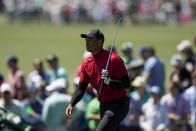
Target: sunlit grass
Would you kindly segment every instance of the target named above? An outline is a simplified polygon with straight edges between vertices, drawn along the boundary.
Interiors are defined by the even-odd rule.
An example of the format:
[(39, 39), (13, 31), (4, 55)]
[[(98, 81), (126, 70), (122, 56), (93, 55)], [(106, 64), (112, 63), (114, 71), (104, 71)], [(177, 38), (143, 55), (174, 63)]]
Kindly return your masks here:
[[(59, 56), (60, 61), (60, 65), (65, 67), (67, 69), (70, 81), (70, 84), (75, 74), (77, 67), (81, 64), (83, 52), (85, 51), (85, 41), (80, 38), (80, 34), (88, 31), (92, 28), (100, 28), (105, 35), (106, 39), (104, 47), (107, 47), (112, 41), (113, 35), (115, 28), (114, 24), (101, 25), (85, 24), (67, 24), (58, 26), (54, 26), (47, 22), (35, 23), (31, 24), (27, 23), (18, 22), (11, 24), (6, 23), (6, 19), (1, 14), (0, 19), (0, 73), (1, 71), (6, 79), (7, 77), (8, 69), (4, 61), (6, 57), (10, 54), (16, 54), (19, 58), (19, 67), (24, 71), (26, 76), (31, 72), (33, 68), (32, 63), (35, 57), (39, 57), (43, 59), (45, 63), (45, 67), (48, 68), (47, 64), (45, 60), (46, 56), (50, 53), (54, 53)], [(172, 54), (177, 53), (176, 46), (181, 40), (185, 39), (192, 40), (196, 33), (196, 23), (184, 26), (180, 25), (173, 26), (153, 25), (150, 26), (146, 25), (137, 26), (129, 25), (124, 25), (120, 26), (115, 43), (117, 50), (120, 55), (120, 45), (124, 42), (131, 41), (134, 45), (134, 53), (137, 57), (137, 51), (140, 46), (144, 44), (154, 46), (156, 49), (157, 54), (164, 62), (166, 66), (167, 74), (167, 79), (172, 70), (172, 68), (169, 63)]]

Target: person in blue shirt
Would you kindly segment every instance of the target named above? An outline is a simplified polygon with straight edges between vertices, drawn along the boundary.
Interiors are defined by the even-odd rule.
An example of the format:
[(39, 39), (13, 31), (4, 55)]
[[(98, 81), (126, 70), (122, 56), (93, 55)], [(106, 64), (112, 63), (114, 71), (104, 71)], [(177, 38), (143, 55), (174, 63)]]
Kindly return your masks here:
[(67, 83), (69, 82), (67, 72), (65, 68), (64, 67), (60, 67), (58, 63), (58, 57), (56, 55), (52, 54), (50, 54), (49, 56), (48, 54), (47, 61), (48, 63), (51, 69), (52, 69), (50, 73), (50, 83), (51, 83), (60, 78), (61, 78), (65, 79), (67, 86), (66, 84), (67, 88), (69, 84)]
[(164, 90), (165, 74), (165, 67), (163, 62), (156, 56), (155, 51), (153, 47), (149, 47), (145, 49), (143, 53), (143, 57), (145, 61), (144, 66), (143, 76), (147, 79), (148, 83), (147, 81), (147, 92), (149, 92), (149, 91), (153, 85), (154, 87), (155, 85), (160, 87), (161, 92), (164, 93), (165, 88)]
[(38, 90), (37, 88), (32, 86), (33, 87), (28, 87), (28, 96), (30, 97), (28, 97), (21, 102), (21, 106), (25, 115), (24, 119), (25, 121), (26, 122), (31, 125), (37, 130), (40, 129), (40, 130), (45, 129), (45, 127), (42, 121), (42, 110), (43, 106), (41, 102), (37, 99), (38, 94)]

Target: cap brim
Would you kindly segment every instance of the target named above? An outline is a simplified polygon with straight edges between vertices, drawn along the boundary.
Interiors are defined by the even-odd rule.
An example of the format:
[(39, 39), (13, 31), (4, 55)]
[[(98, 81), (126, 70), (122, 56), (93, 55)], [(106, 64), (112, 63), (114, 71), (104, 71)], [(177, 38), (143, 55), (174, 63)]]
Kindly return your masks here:
[(85, 38), (90, 37), (91, 38), (95, 38), (95, 36), (93, 36), (90, 34), (81, 34), (81, 36), (80, 34), (81, 38)]
[(84, 34), (79, 35), (82, 37), (80, 38), (87, 38), (87, 36), (88, 35)]

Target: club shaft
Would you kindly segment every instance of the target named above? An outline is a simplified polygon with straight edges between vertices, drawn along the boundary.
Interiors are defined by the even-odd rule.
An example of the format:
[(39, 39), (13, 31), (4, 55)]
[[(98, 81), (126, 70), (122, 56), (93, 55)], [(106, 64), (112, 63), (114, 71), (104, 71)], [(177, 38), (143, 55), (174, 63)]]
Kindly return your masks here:
[(111, 55), (113, 50), (114, 44), (118, 30), (121, 18), (119, 18), (115, 31), (112, 43), (109, 55), (105, 69), (106, 71), (108, 68), (108, 66), (110, 61)]
[[(115, 31), (113, 38), (111, 47), (110, 51), (107, 62), (105, 69), (106, 71), (108, 68), (111, 56), (113, 50), (114, 44), (118, 30), (121, 19), (120, 15), (118, 19), (118, 20)], [(101, 94), (104, 81), (102, 78), (100, 86), (99, 94)]]

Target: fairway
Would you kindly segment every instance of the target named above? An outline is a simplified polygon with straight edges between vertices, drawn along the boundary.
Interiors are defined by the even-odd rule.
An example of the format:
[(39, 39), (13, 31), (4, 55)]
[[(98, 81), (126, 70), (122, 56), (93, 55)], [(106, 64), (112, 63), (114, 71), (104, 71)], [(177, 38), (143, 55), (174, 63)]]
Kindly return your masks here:
[[(80, 34), (88, 32), (91, 28), (99, 28), (104, 34), (106, 39), (105, 42), (104, 47), (107, 47), (112, 41), (113, 35), (115, 28), (115, 24), (98, 25), (78, 24), (69, 24), (58, 26), (54, 26), (47, 23), (35, 24), (24, 24), (20, 23), (14, 24), (5, 24), (4, 22), (0, 22), (0, 71), (4, 76), (7, 80), (7, 75), (8, 69), (5, 62), (5, 58), (10, 54), (15, 54), (19, 59), (19, 67), (25, 72), (25, 76), (28, 76), (29, 72), (31, 72), (33, 68), (32, 63), (34, 59), (38, 57), (44, 59), (44, 65), (48, 70), (48, 66), (46, 62), (46, 56), (51, 53), (53, 53), (59, 56), (60, 62), (60, 66), (64, 66), (67, 70), (69, 77), (71, 88), (72, 86), (72, 81), (76, 71), (76, 68), (81, 64), (83, 52), (85, 51), (85, 40), (80, 38)], [(157, 54), (164, 62), (166, 66), (167, 75), (167, 79), (173, 68), (169, 65), (171, 54), (177, 53), (176, 46), (181, 40), (186, 39), (193, 41), (193, 38), (196, 34), (196, 23), (184, 26), (180, 25), (174, 26), (152, 25), (142, 25), (138, 26), (128, 25), (123, 25), (119, 27), (119, 31), (116, 40), (115, 45), (119, 54), (120, 54), (120, 45), (124, 42), (131, 41), (134, 45), (134, 53), (136, 57), (138, 48), (142, 45), (151, 45), (155, 47)]]

